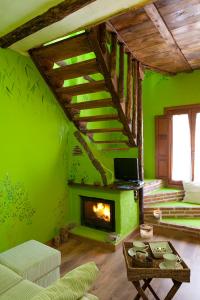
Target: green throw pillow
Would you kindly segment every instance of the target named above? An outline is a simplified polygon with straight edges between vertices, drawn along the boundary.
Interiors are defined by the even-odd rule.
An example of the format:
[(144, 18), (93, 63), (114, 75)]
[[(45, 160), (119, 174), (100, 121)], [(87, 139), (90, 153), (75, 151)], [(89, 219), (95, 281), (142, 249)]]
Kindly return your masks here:
[(91, 263), (84, 264), (68, 273), (63, 277), (53, 284), (39, 293), (39, 294), (32, 298), (32, 300), (77, 300), (84, 296), (91, 286), (95, 280), (97, 276), (98, 272), (98, 268), (94, 262), (89, 262)]

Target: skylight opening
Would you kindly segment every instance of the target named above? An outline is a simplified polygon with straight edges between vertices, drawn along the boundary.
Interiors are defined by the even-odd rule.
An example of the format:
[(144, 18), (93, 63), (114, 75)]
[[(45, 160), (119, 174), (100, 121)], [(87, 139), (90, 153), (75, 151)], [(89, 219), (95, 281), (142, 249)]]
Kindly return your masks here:
[(48, 42), (44, 44), (43, 45), (43, 46), (47, 46), (63, 40), (66, 40), (72, 37), (74, 37), (81, 34), (85, 32), (85, 30), (84, 30), (77, 32), (69, 34), (69, 35), (55, 39), (55, 40)]

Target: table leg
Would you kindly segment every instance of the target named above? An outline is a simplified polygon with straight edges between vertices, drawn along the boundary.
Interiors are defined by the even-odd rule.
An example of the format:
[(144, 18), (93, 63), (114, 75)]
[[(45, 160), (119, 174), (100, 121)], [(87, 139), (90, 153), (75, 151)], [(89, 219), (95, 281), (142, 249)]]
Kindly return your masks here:
[(173, 299), (174, 296), (180, 287), (182, 283), (183, 282), (179, 282), (175, 280), (173, 280), (174, 285), (173, 286), (167, 295), (164, 300), (169, 300)]
[[(142, 288), (144, 292), (150, 283), (152, 279), (147, 279), (149, 280), (144, 280), (144, 283), (142, 287)], [(141, 296), (140, 296), (138, 293), (134, 299), (135, 300), (139, 300)]]
[(160, 300), (160, 299), (155, 292), (151, 286), (149, 282), (147, 286), (155, 298), (156, 300)]
[(148, 300), (148, 298), (145, 294), (144, 291), (140, 285), (140, 282), (138, 281), (134, 281), (132, 282), (136, 289), (137, 289), (138, 293), (138, 295), (136, 297), (140, 295), (140, 298), (141, 296), (143, 300)]
[[(155, 298), (156, 300), (160, 300), (160, 299), (155, 292), (151, 286), (150, 283), (152, 281), (152, 277), (151, 279), (147, 279), (145, 280), (144, 278), (144, 283), (142, 287), (143, 291), (145, 291), (148, 287), (149, 289)], [(139, 294), (133, 299), (135, 300), (139, 300), (141, 296)]]

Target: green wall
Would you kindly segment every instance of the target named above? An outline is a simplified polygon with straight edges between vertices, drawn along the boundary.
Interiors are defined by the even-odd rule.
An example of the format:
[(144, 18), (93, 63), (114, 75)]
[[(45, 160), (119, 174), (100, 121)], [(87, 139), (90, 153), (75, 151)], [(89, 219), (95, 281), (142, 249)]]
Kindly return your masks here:
[(6, 249), (27, 239), (33, 238), (43, 241), (47, 241), (55, 234), (57, 229), (65, 222), (66, 202), (67, 192), (65, 183), (67, 178), (67, 159), (68, 128), (69, 124), (64, 114), (55, 100), (54, 97), (44, 82), (39, 73), (29, 58), (21, 56), (13, 51), (0, 49), (0, 134), (1, 138), (0, 157), (0, 235), (1, 239), (0, 250)]
[(155, 178), (155, 123), (154, 119), (156, 115), (162, 115), (165, 107), (177, 106), (191, 104), (195, 104), (200, 103), (200, 91), (199, 87), (200, 79), (200, 71), (195, 71), (191, 73), (182, 73), (178, 75), (170, 77), (164, 76), (160, 74), (148, 71), (145, 75), (145, 78), (143, 82), (143, 96), (144, 118), (144, 155), (145, 177), (148, 178)]
[[(69, 178), (79, 182), (92, 183), (96, 182), (103, 183), (100, 176), (74, 135), (75, 128), (73, 124), (68, 121), (53, 95), (30, 59), (10, 50), (0, 49), (0, 134), (1, 138), (0, 157), (0, 234), (1, 240), (0, 247), (1, 251), (32, 238), (44, 242), (50, 240), (58, 231), (61, 226), (67, 222), (67, 209), (69, 198), (67, 182)], [(95, 147), (91, 146), (92, 151), (97, 158), (102, 161), (109, 181), (113, 180), (113, 162), (102, 155)], [(73, 152), (77, 146), (82, 150), (79, 156)]]

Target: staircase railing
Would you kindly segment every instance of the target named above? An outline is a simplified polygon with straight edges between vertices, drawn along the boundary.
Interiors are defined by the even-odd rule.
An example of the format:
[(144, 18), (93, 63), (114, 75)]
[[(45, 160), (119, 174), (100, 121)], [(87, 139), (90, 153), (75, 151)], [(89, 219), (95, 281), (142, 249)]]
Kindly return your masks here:
[[(138, 133), (138, 93), (139, 71), (139, 62), (134, 58), (132, 54), (121, 39), (118, 35), (109, 24), (105, 23), (92, 29), (89, 33), (90, 38), (93, 42), (92, 46), (95, 48), (97, 57), (100, 60), (104, 75), (106, 80), (110, 80), (110, 84), (112, 84), (114, 89), (114, 94), (117, 95), (115, 103), (118, 109), (119, 114), (121, 117), (121, 122), (123, 123), (126, 133), (131, 131), (131, 138), (129, 133), (128, 135), (131, 146), (135, 146), (138, 144), (137, 140), (138, 136), (137, 131)], [(121, 109), (125, 117), (122, 116)], [(102, 66), (104, 63), (104, 67)]]

